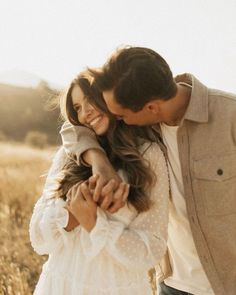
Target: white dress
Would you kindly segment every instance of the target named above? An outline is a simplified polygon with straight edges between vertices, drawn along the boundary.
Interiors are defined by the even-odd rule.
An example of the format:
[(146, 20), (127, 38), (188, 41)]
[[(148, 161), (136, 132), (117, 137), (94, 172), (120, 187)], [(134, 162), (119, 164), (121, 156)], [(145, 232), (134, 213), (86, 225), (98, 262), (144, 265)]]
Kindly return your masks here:
[[(51, 190), (55, 185), (54, 179), (66, 159), (64, 150), (60, 149), (55, 157), (47, 179), (43, 194), (36, 204), (33, 213), (30, 224), (30, 237), (33, 248), (39, 254), (50, 254), (44, 266), (33, 295), (122, 295), (126, 294), (133, 295), (151, 295), (152, 293), (147, 272), (159, 262), (165, 253), (167, 236), (169, 188), (166, 163), (162, 152), (157, 144), (153, 143), (145, 152), (144, 156), (150, 163), (157, 176), (157, 182), (150, 191), (150, 196), (153, 201), (151, 208), (146, 212), (138, 213), (132, 205), (126, 205), (114, 214), (109, 214), (98, 208), (96, 225), (90, 233), (80, 226), (68, 233), (64, 229), (68, 221), (68, 212), (64, 208), (65, 202), (61, 199), (52, 198)], [(147, 147), (147, 143), (143, 147)]]

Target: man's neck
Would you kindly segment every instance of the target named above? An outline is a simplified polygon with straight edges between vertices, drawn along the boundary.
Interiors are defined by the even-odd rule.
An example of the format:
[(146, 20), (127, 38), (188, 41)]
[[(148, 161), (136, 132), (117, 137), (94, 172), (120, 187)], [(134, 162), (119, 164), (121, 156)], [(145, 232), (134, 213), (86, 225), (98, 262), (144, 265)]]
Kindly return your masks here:
[(181, 122), (187, 109), (190, 100), (191, 94), (191, 88), (187, 87), (186, 86), (177, 84), (177, 92), (176, 96), (169, 100), (167, 106), (169, 110), (169, 117), (167, 118), (166, 119), (164, 123), (171, 126), (175, 126), (180, 125)]

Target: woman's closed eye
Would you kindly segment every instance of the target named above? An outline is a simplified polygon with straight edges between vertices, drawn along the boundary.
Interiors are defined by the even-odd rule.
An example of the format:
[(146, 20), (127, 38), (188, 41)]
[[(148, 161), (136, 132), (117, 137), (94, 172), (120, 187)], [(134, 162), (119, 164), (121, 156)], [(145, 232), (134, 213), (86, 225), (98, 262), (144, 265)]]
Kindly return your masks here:
[(80, 112), (81, 108), (82, 107), (78, 105), (74, 105), (73, 107), (76, 113)]

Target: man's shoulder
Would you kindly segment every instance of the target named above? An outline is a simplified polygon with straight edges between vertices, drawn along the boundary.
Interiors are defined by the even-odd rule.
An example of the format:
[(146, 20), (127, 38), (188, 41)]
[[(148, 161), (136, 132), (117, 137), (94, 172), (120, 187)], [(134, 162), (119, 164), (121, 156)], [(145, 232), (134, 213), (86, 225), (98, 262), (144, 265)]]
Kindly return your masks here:
[(209, 87), (208, 92), (208, 94), (210, 99), (218, 99), (225, 103), (227, 102), (228, 103), (236, 104), (236, 94), (228, 92), (222, 90), (214, 89), (210, 89)]
[(208, 89), (209, 108), (209, 112), (216, 112), (220, 114), (220, 113), (227, 113), (230, 119), (236, 116), (236, 94), (231, 93), (220, 90), (214, 89)]

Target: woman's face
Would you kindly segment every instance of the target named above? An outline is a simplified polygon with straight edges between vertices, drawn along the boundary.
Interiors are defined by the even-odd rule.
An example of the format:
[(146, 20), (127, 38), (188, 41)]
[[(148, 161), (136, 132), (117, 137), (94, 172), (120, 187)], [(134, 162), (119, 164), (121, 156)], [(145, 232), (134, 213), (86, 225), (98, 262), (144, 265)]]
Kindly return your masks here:
[(72, 102), (75, 112), (76, 110), (78, 120), (81, 124), (86, 126), (94, 130), (94, 132), (98, 135), (102, 135), (106, 133), (109, 127), (109, 118), (104, 114), (98, 110), (92, 105), (88, 102), (81, 88), (77, 85), (75, 85), (72, 90), (71, 94), (72, 98)]

